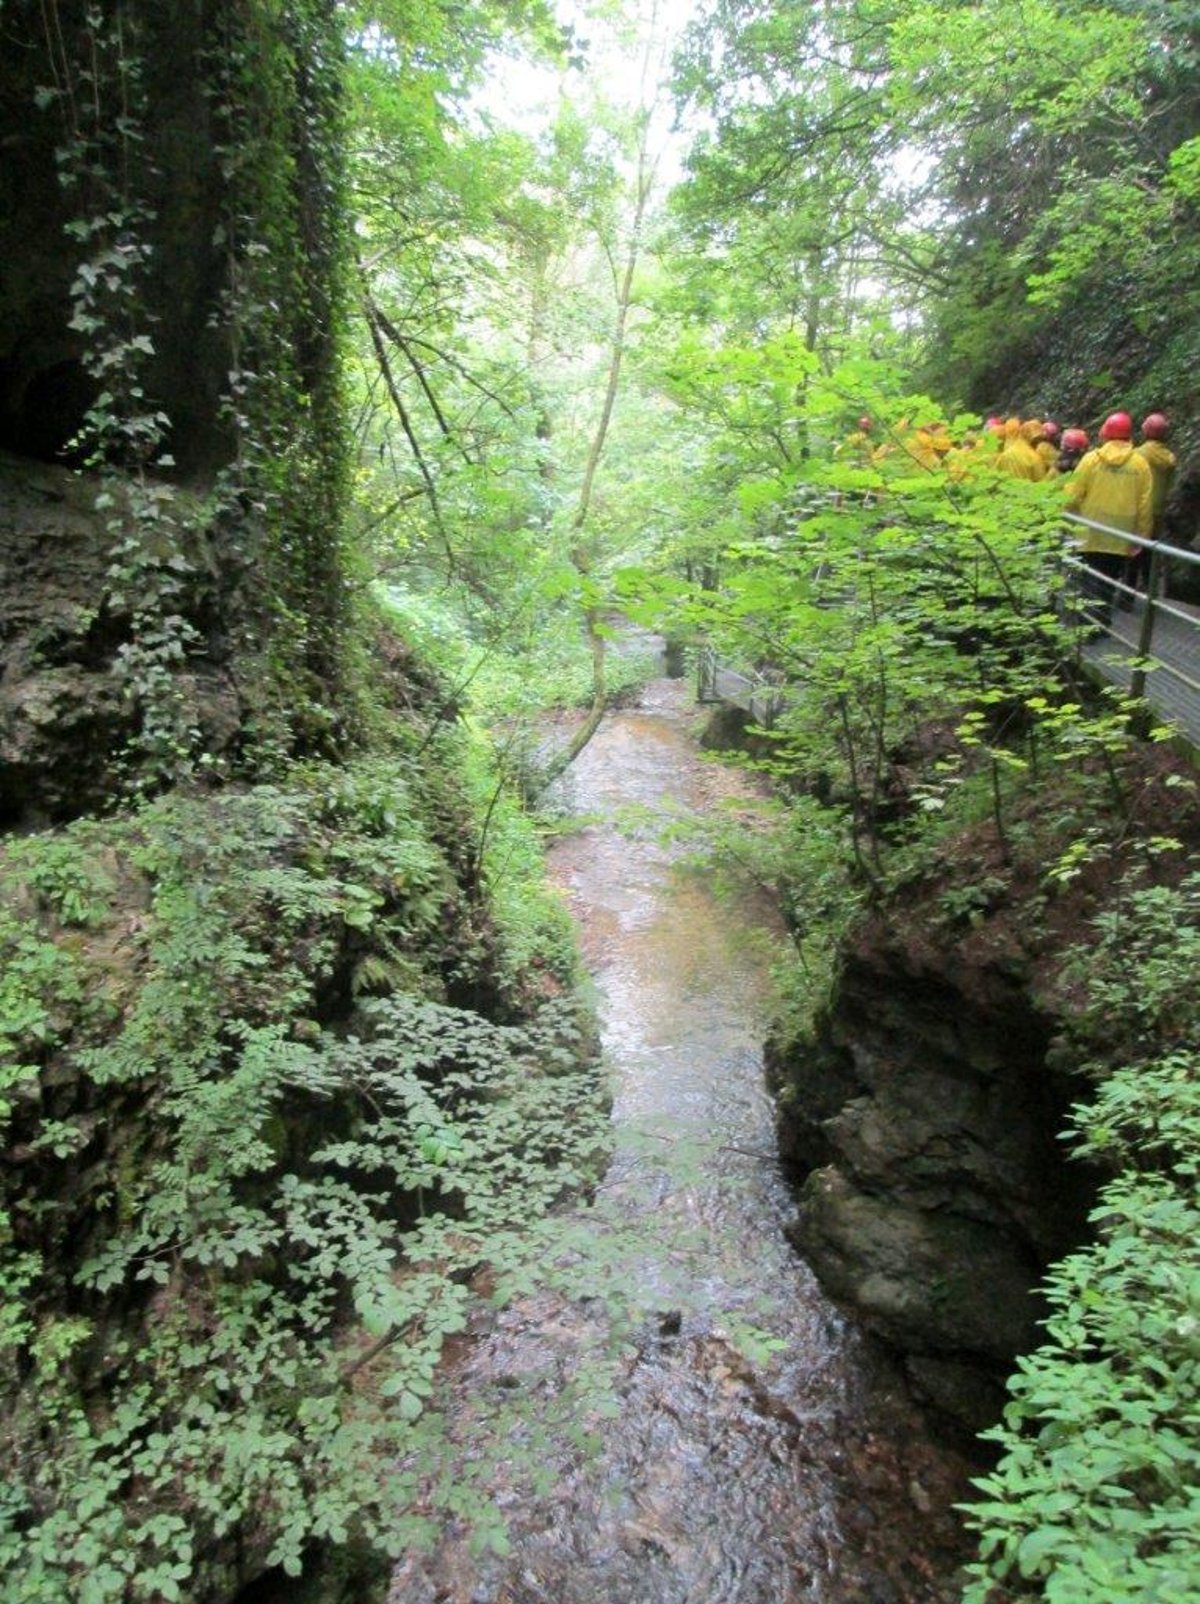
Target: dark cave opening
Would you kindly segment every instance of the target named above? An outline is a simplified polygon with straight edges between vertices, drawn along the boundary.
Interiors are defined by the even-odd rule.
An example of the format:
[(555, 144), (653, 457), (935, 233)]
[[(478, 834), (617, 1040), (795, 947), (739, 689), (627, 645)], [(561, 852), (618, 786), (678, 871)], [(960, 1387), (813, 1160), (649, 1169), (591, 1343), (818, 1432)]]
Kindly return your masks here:
[(66, 466), (80, 466), (87, 456), (87, 446), (80, 438), (88, 412), (98, 396), (98, 386), (78, 358), (65, 358), (18, 379), (9, 372), (4, 407), (0, 411), (0, 448), (25, 457)]

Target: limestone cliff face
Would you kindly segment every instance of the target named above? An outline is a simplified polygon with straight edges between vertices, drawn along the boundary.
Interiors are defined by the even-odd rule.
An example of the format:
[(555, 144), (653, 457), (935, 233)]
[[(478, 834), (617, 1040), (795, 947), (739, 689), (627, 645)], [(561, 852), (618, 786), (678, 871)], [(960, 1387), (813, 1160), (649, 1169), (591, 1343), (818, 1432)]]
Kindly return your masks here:
[(131, 787), (158, 786), (201, 758), (227, 772), (243, 747), (327, 757), (344, 751), (351, 718), (346, 642), (351, 623), (341, 562), (347, 460), (337, 358), (346, 210), (342, 200), (341, 81), (343, 18), (332, 0), (292, 8), (253, 0), (196, 0), (192, 3), (9, 0), (0, 63), (0, 635), (0, 830), (38, 828), (102, 808)]
[(1036, 1344), (1041, 1309), (1034, 1289), (1044, 1267), (1082, 1238), (1090, 1179), (1066, 1159), (1058, 1134), (1080, 1089), (1046, 1064), (1055, 1021), (1039, 1010), (1012, 955), (987, 958), (907, 939), (878, 925), (864, 933), (849, 956), (836, 996), (810, 1048), (770, 1054), (783, 1160), (801, 1188), (793, 1240), (829, 1290), (900, 1354), (917, 1393), (957, 1426), (977, 1430), (996, 1418), (1013, 1358)]
[[(108, 575), (110, 537), (95, 502), (99, 487), (94, 477), (0, 452), (0, 827), (25, 829), (61, 822), (110, 804), (117, 786), (113, 776), (123, 749), (137, 732), (137, 712), (124, 692), (115, 666), (133, 630), (129, 603), (114, 601)], [(191, 720), (202, 733), (206, 749), (217, 759), (231, 755), (240, 737), (244, 711), (229, 640), (246, 563), (230, 542), (221, 542), (199, 523), (191, 535), (188, 584), (179, 602), (195, 633), (197, 648), (177, 677)]]

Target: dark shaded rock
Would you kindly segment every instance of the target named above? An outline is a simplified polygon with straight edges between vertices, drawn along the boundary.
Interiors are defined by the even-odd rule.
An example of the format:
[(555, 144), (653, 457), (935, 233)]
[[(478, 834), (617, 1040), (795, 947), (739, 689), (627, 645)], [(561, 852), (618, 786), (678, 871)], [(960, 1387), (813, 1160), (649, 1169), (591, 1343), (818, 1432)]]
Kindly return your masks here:
[[(218, 236), (223, 188), (211, 53), (222, 33), (222, 2), (164, 7), (138, 0), (125, 8), (125, 21), (142, 62), (147, 105), (138, 172), (155, 246), (144, 286), (146, 327), (154, 329), (154, 352), (148, 363), (147, 395), (172, 418), (171, 450), (184, 473), (206, 472), (230, 459), (231, 429), (218, 404), (230, 363), (230, 332), (219, 314), (225, 257)], [(100, 388), (84, 369), (85, 336), (72, 326), (71, 283), (88, 248), (65, 234), (80, 205), (78, 192), (61, 183), (57, 152), (67, 138), (61, 107), (42, 91), (59, 81), (65, 57), (87, 58), (86, 0), (59, 0), (53, 10), (55, 34), (50, 35), (50, 12), (29, 0), (15, 0), (0, 68), (0, 313), (0, 448), (59, 462)]]
[(714, 704), (699, 737), (700, 746), (705, 750), (745, 752), (753, 756), (765, 756), (769, 750), (769, 740), (752, 732), (755, 721), (748, 712), (731, 704)]
[(339, 1549), (327, 1544), (305, 1552), (301, 1577), (289, 1577), (281, 1567), (272, 1567), (236, 1593), (233, 1604), (365, 1604), (385, 1598), (391, 1569), (390, 1562), (365, 1548), (350, 1546)]
[[(93, 476), (0, 453), (0, 827), (31, 827), (60, 822), (103, 808), (112, 800), (118, 757), (137, 732), (137, 719), (115, 670), (133, 626), (129, 612), (113, 603), (108, 572), (113, 538), (105, 515), (94, 509), (99, 484)], [(180, 604), (197, 635), (196, 653), (179, 672), (178, 683), (187, 720), (202, 732), (206, 749), (216, 757), (230, 752), (240, 739), (245, 713), (229, 661), (223, 614), (230, 612), (236, 573), (218, 558), (211, 535), (199, 523), (188, 533), (187, 570)]]
[(922, 1351), (934, 1331), (940, 1351), (973, 1353), (1002, 1367), (1035, 1339), (1037, 1308), (1030, 1292), (1031, 1264), (1021, 1262), (1006, 1231), (950, 1213), (929, 1212), (864, 1192), (836, 1168), (814, 1171), (801, 1192), (799, 1215), (791, 1233), (804, 1255), (817, 1265), (828, 1290), (868, 1316), (871, 1324), (898, 1347)]
[(1038, 1341), (1036, 1285), (1045, 1266), (1081, 1240), (1093, 1185), (1082, 1169), (1066, 1162), (1059, 1136), (1079, 1089), (1046, 1062), (1056, 1023), (1035, 1005), (1009, 953), (971, 962), (959, 948), (939, 952), (875, 928), (849, 956), (836, 998), (810, 1048), (768, 1054), (784, 1162), (801, 1187), (793, 1240), (832, 1295), (855, 1310), (869, 1329), (902, 1354), (917, 1394), (956, 1425), (976, 1431), (996, 1417), (1011, 1362)]
[(108, 767), (124, 733), (128, 732), (117, 688), (109, 677), (66, 666), (27, 679), (6, 670), (0, 685), (0, 822), (36, 823), (69, 819), (90, 807), (100, 806), (109, 792)]
[(913, 1395), (931, 1412), (957, 1429), (964, 1427), (974, 1433), (985, 1430), (1000, 1418), (1006, 1395), (1005, 1387), (995, 1376), (982, 1369), (978, 1363), (949, 1357), (911, 1354), (904, 1355), (903, 1368)]

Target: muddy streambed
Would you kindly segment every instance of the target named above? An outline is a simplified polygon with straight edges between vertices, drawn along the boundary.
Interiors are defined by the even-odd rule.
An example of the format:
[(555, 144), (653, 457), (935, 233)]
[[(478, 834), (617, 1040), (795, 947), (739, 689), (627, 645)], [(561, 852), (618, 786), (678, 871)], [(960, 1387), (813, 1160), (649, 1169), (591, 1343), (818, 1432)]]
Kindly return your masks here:
[(657, 822), (736, 799), (740, 777), (700, 756), (688, 727), (692, 711), (684, 682), (654, 681), (638, 709), (611, 714), (571, 772), (571, 809), (592, 822), (554, 847), (551, 865), (581, 928), (614, 1082), (615, 1159), (593, 1200), (573, 1211), (552, 1289), (530, 1292), (459, 1344), (435, 1482), (462, 1487), (463, 1522), (450, 1522), (434, 1552), (405, 1559), (393, 1573), (388, 1604), (938, 1604), (957, 1595), (952, 1576), (963, 1546), (949, 1504), (963, 1493), (963, 1465), (931, 1442), (888, 1366), (832, 1307), (782, 1235), (791, 1204), (776, 1165), (760, 1052), (766, 1021), (767, 911), (718, 903), (700, 876), (678, 870)]

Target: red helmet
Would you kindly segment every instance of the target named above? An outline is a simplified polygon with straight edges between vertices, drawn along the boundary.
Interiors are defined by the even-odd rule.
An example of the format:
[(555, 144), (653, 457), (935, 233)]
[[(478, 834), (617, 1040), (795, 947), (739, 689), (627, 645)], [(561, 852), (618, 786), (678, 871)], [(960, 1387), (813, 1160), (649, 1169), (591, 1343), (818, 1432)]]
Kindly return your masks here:
[(858, 429), (863, 432), (869, 432), (873, 425), (873, 421), (870, 415), (864, 414), (858, 418), (857, 423)]
[(1084, 451), (1088, 448), (1089, 440), (1086, 432), (1079, 428), (1071, 427), (1062, 432), (1061, 445), (1063, 450), (1069, 452)]
[(1133, 436), (1133, 422), (1131, 416), (1125, 412), (1118, 411), (1111, 414), (1106, 418), (1100, 429), (1100, 438), (1105, 441), (1113, 440), (1130, 441)]
[(1143, 421), (1141, 427), (1141, 433), (1145, 439), (1165, 439), (1169, 432), (1169, 425), (1166, 416), (1160, 412), (1155, 412), (1148, 415)]
[(1042, 423), (1042, 431), (1045, 438), (1049, 440), (1054, 440), (1059, 436), (1060, 430), (1059, 426), (1055, 421), (1047, 419)]

